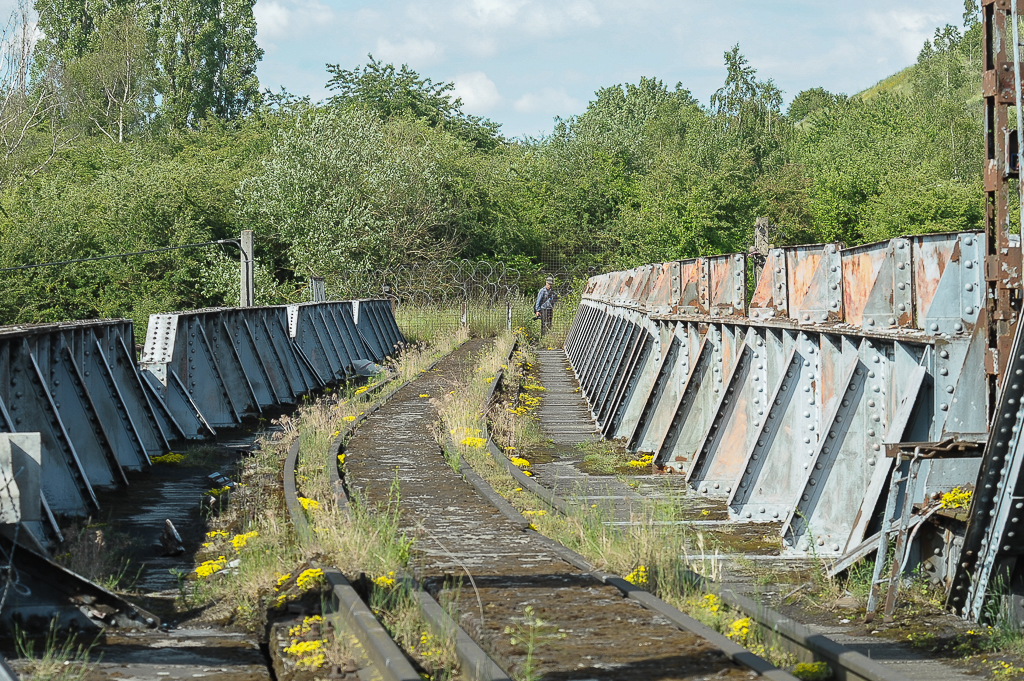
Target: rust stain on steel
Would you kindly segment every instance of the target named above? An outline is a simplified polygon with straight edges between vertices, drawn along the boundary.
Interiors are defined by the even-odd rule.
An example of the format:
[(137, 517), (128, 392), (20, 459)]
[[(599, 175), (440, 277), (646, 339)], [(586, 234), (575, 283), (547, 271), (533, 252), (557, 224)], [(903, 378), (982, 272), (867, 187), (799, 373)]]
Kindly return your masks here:
[[(732, 315), (743, 314), (743, 307), (736, 305), (738, 297), (735, 288), (737, 279), (736, 275), (738, 269), (734, 254), (726, 255), (707, 258), (708, 268), (708, 307), (720, 315)], [(745, 297), (745, 291), (739, 292)]]
[(722, 389), (724, 390), (726, 386), (725, 381), (726, 377), (729, 376), (733, 365), (737, 358), (737, 354), (736, 350), (737, 342), (734, 336), (728, 333), (724, 324), (720, 329), (721, 360), (720, 369), (720, 376), (723, 382)]
[(789, 308), (790, 316), (796, 317), (797, 313), (803, 310), (803, 301), (813, 282), (823, 255), (823, 246), (819, 245), (787, 249), (788, 282)]
[(628, 301), (633, 304), (638, 305), (644, 304), (647, 296), (648, 290), (647, 286), (651, 269), (648, 265), (634, 270), (635, 274), (628, 290)]
[[(951, 245), (947, 235), (939, 235), (946, 238), (937, 239), (932, 235), (912, 237), (914, 279), (913, 284), (916, 297), (917, 323), (917, 328), (923, 328), (923, 320), (927, 318), (927, 314), (933, 300), (943, 273), (954, 249)], [(957, 250), (959, 252), (957, 240)]]
[[(861, 248), (849, 249), (842, 252), (843, 297), (847, 323), (859, 326), (863, 323), (863, 311), (870, 295), (875, 286), (881, 268), (888, 256), (888, 242), (883, 242), (881, 249), (875, 244)], [(883, 286), (887, 282), (880, 282)]]
[(648, 308), (655, 308), (669, 312), (678, 302), (672, 299), (672, 263), (664, 263), (655, 266), (655, 274), (652, 274), (653, 283), (651, 286), (645, 303)]
[(774, 311), (774, 287), (773, 272), (771, 263), (767, 263), (761, 272), (753, 295), (749, 303), (749, 308), (752, 316), (755, 316), (755, 310)]
[[(754, 428), (749, 416), (753, 412), (748, 388), (743, 385), (737, 385), (735, 393), (730, 396), (734, 401), (731, 407), (732, 417), (723, 419), (722, 425), (726, 428), (715, 447), (717, 454), (708, 453), (712, 461), (704, 478), (708, 480), (725, 481), (730, 485), (741, 477), (752, 438), (759, 429)], [(740, 378), (745, 384), (745, 376)], [(738, 418), (735, 415), (747, 415)]]
[[(849, 370), (850, 362), (843, 359), (841, 347), (826, 351), (825, 345), (829, 341), (822, 339), (822, 351), (820, 355), (820, 370), (821, 402), (823, 412), (832, 405), (832, 400), (845, 391), (846, 386), (840, 384), (845, 374)], [(816, 391), (818, 383), (815, 379), (812, 383), (812, 394)], [(851, 361), (857, 361), (856, 355)]]
[(692, 308), (696, 314), (707, 314), (707, 309), (703, 304), (700, 293), (701, 277), (703, 266), (703, 259), (696, 259), (680, 261), (680, 281), (681, 295), (678, 303), (681, 308)]

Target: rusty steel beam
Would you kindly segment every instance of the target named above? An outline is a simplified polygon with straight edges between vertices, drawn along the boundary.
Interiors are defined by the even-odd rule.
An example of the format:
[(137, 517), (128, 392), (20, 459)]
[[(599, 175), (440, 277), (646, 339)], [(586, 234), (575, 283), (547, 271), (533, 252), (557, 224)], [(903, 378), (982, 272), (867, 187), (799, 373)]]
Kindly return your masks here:
[[(781, 539), (788, 553), (838, 557), (858, 547), (881, 523), (882, 496), (895, 466), (886, 448), (905, 442), (986, 442), (991, 401), (984, 367), (988, 350), (985, 271), (988, 237), (983, 231), (910, 236), (848, 249), (836, 243), (770, 249), (750, 300), (746, 302), (746, 256), (734, 254), (651, 265), (590, 278), (565, 349), (600, 429), (606, 436), (623, 440), (633, 450), (653, 453), (659, 470), (683, 475), (695, 492), (726, 501), (732, 523), (765, 522)], [(980, 457), (933, 458), (923, 463), (917, 503), (957, 486), (971, 488), (979, 478)], [(925, 559), (950, 584), (960, 540), (950, 539)]]
[[(1012, 547), (1005, 544), (1006, 525), (1020, 519), (1009, 511), (1014, 506), (1020, 455), (1008, 434), (1022, 428), (1015, 404), (1019, 403), (1017, 369), (1021, 362), (1017, 330), (1021, 300), (1021, 249), (1010, 242), (1009, 179), (1019, 178), (1019, 160), (1009, 156), (1019, 148), (1018, 132), (1008, 126), (1008, 107), (1019, 102), (1019, 48), (1008, 54), (1015, 44), (1008, 29), (1014, 4), (1011, 0), (982, 0), (984, 134), (986, 158), (984, 172), (986, 245), (985, 270), (986, 300), (982, 320), (985, 336), (983, 360), (989, 409), (985, 421), (993, 433), (983, 452), (978, 481), (960, 551), (950, 582), (947, 605), (968, 618), (982, 617), (991, 580), (1003, 581), (1020, 593), (1024, 574), (1018, 575)], [(970, 366), (975, 367), (980, 348), (973, 348)], [(1024, 610), (1017, 606), (1016, 617), (1024, 620)]]

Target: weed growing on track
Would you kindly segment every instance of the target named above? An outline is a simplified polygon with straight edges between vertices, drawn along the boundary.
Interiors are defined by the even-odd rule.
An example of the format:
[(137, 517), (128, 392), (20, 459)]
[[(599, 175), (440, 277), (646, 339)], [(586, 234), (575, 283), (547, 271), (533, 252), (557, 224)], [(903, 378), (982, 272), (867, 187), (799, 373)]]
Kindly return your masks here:
[(62, 530), (63, 538), (59, 551), (55, 555), (55, 560), (68, 569), (93, 581), (110, 590), (127, 590), (132, 588), (137, 580), (141, 567), (133, 571), (130, 557), (131, 539), (128, 535), (112, 531), (106, 523), (93, 523), (91, 517), (80, 526), (77, 522)]
[(567, 634), (559, 631), (542, 620), (536, 614), (532, 606), (525, 606), (523, 617), (516, 619), (513, 624), (504, 628), (504, 633), (510, 636), (510, 645), (524, 648), (526, 657), (522, 670), (517, 677), (522, 681), (533, 681), (538, 678), (533, 660), (534, 654), (539, 647), (551, 640), (566, 638)]
[[(350, 384), (303, 400), (294, 413), (282, 417), (259, 439), (259, 445), (241, 465), (239, 487), (234, 490), (228, 510), (212, 521), (204, 548), (197, 556), (197, 570), (179, 581), (184, 608), (205, 608), (204, 618), (235, 623), (253, 632), (262, 629), (269, 607), (282, 598), (277, 589), (301, 569), (305, 560), (284, 506), (281, 478), (286, 453), (296, 437), (302, 437), (296, 474), (299, 495), (313, 501), (304, 509), (314, 531), (318, 558), (350, 575), (382, 575), (406, 565), (411, 542), (398, 531), (397, 496), (387, 508), (369, 509), (355, 500), (351, 513), (341, 513), (333, 501), (327, 466), (328, 447), (345, 425), (354, 422), (376, 399), (425, 370), (428, 365), (466, 340), (468, 333), (461, 329), (456, 333), (438, 338), (435, 345), (408, 348), (397, 360), (389, 362), (380, 391)], [(351, 660), (344, 640), (323, 644), (324, 665), (344, 665)], [(425, 669), (441, 669), (429, 659)], [(423, 628), (415, 636), (418, 645)], [(293, 590), (306, 591), (296, 584)]]
[[(500, 338), (482, 354), (462, 385), (443, 398), (440, 413), (447, 432), (452, 434), (453, 459), (462, 455), (473, 469), (530, 520), (534, 529), (584, 556), (597, 568), (620, 575), (630, 575), (637, 584), (642, 574), (645, 588), (779, 666), (792, 665), (795, 659), (746, 618), (717, 602), (712, 612), (693, 578), (693, 570), (707, 578), (719, 577), (720, 560), (710, 552), (706, 535), (683, 526), (658, 524), (682, 518), (679, 505), (671, 500), (643, 500), (630, 507), (630, 526), (613, 526), (614, 510), (612, 504), (589, 504), (570, 498), (571, 514), (557, 514), (533, 494), (526, 492), (485, 447), (467, 445), (464, 433), (479, 434), (483, 406), (496, 370), (503, 366), (514, 339), (510, 336)], [(544, 392), (532, 381), (523, 386), (523, 368), (529, 369), (534, 355), (527, 349), (520, 351), (506, 371), (504, 398), (489, 411), (494, 437), (510, 459), (523, 456), (542, 437), (534, 412)], [(614, 451), (597, 453), (604, 464), (610, 460), (612, 470), (629, 459)], [(541, 397), (523, 408), (523, 394)], [(529, 460), (513, 461), (529, 475)], [(683, 563), (678, 557), (689, 552), (694, 553)], [(534, 434), (527, 442), (522, 434)]]
[[(338, 419), (339, 407), (351, 406), (353, 400), (343, 403), (322, 399), (304, 406), (299, 412), (294, 425), (295, 434), (301, 437), (296, 477), (300, 496), (319, 501), (305, 510), (316, 537), (317, 549), (323, 562), (335, 566), (346, 575), (368, 574), (372, 580), (370, 605), (391, 635), (434, 679), (443, 680), (457, 674), (458, 662), (454, 652), (454, 640), (437, 637), (430, 633), (416, 600), (406, 587), (394, 579), (395, 573), (407, 566), (412, 541), (399, 530), (399, 490), (397, 476), (387, 502), (373, 508), (354, 495), (347, 512), (341, 511), (334, 502), (328, 465), (343, 465), (343, 454), (338, 461), (327, 461), (330, 444), (338, 435), (348, 416), (358, 416), (365, 409), (353, 407)], [(384, 386), (377, 395), (384, 395), (403, 381), (414, 378), (440, 357), (451, 352), (469, 336), (464, 328), (454, 334), (438, 339), (436, 345), (404, 355), (394, 368), (392, 384)], [(364, 402), (356, 400), (364, 408), (375, 396)]]
[(458, 388), (440, 396), (438, 409), (444, 429), (440, 434), (439, 443), (443, 445), (449, 437), (454, 444), (454, 456), (446, 457), (453, 469), (458, 471), (458, 455), (468, 456), (486, 453), (485, 445), (486, 440), (481, 437), (480, 420), (482, 414), (480, 410), (494, 384), (499, 371), (503, 370), (505, 359), (516, 340), (512, 333), (504, 332), (496, 337), (494, 342), (478, 356), (472, 375)]
[(15, 627), (14, 634), (14, 643), (19, 657), (30, 661), (19, 666), (20, 678), (52, 681), (78, 681), (84, 678), (89, 670), (88, 665), (90, 653), (97, 641), (87, 644), (79, 642), (77, 634), (62, 638), (58, 631), (56, 618), (51, 621), (39, 658), (35, 656), (35, 641), (26, 636), (24, 632)]

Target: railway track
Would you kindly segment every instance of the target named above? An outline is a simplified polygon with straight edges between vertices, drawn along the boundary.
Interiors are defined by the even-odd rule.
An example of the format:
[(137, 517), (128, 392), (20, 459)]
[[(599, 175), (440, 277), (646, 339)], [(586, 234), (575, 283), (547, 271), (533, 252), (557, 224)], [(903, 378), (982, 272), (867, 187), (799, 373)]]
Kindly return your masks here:
[[(739, 613), (752, 619), (764, 632), (772, 634), (774, 645), (795, 655), (799, 660), (817, 660), (827, 662), (835, 679), (861, 679), (867, 681), (892, 681), (906, 679), (900, 672), (814, 631), (803, 624), (772, 609), (727, 585), (719, 585), (692, 573), (693, 582)], [(632, 488), (611, 476), (584, 476), (570, 464), (547, 464), (544, 474), (526, 474), (502, 454), (483, 424), (489, 452), (494, 460), (500, 462), (517, 483), (541, 500), (555, 513), (572, 516), (579, 504), (597, 500), (609, 510), (612, 524), (629, 524), (621, 519), (630, 517), (630, 506), (643, 498)], [(542, 417), (544, 433), (556, 444), (571, 445), (593, 439), (596, 429), (583, 408), (585, 404), (574, 379), (566, 375), (567, 361), (562, 351), (539, 351), (539, 377), (546, 391), (545, 404), (548, 408)], [(660, 601), (618, 577), (598, 570), (584, 557), (562, 546), (557, 546), (559, 555), (574, 565), (621, 589), (625, 596), (650, 601), (656, 609)], [(488, 403), (502, 386), (504, 372), (499, 372), (493, 384)], [(949, 670), (935, 670), (932, 663), (932, 678), (950, 677)], [(506, 512), (512, 519), (523, 519), (515, 509), (506, 503)], [(688, 626), (688, 618), (683, 615), (679, 626)], [(566, 475), (566, 469), (572, 470), (576, 475)], [(509, 352), (508, 363), (512, 362), (513, 352)], [(675, 613), (665, 612), (671, 620)]]
[[(446, 464), (432, 427), (437, 417), (429, 397), (452, 389), (485, 341), (471, 341), (440, 362), (435, 370), (423, 373), (376, 410), (368, 410), (361, 425), (345, 444), (345, 484), (369, 504), (386, 503), (397, 474), (403, 530), (417, 537), (408, 585), (422, 595), (421, 603), (454, 602), (460, 629), (441, 623), (432, 623), (438, 631), (446, 628), (464, 644), (475, 641), (476, 661), (460, 651), (463, 674), (470, 678), (507, 678), (502, 668), (516, 678), (633, 679), (706, 677), (751, 678), (759, 674), (780, 681), (793, 678), (710, 630), (701, 635), (682, 628), (657, 608), (657, 598), (624, 599), (610, 576), (598, 576), (565, 560), (552, 542), (506, 517), (492, 502), (494, 493), (473, 486)], [(295, 500), (291, 504), (294, 517), (302, 516)], [(294, 467), (298, 447), (285, 468)], [(479, 654), (492, 659), (491, 666), (479, 659)], [(339, 608), (360, 607), (339, 602)]]
[[(397, 575), (397, 581), (414, 596), (435, 634), (454, 638), (463, 678), (495, 680), (514, 678), (589, 679), (666, 679), (717, 676), (751, 679), (759, 674), (775, 681), (792, 681), (793, 677), (619, 576), (600, 571), (583, 557), (531, 529), (530, 523), (465, 463), (458, 474), (446, 463), (433, 425), (438, 417), (430, 399), (455, 388), (487, 341), (471, 340), (412, 380), (383, 395), (337, 434), (324, 458), (332, 482), (333, 498), (318, 500), (347, 509), (351, 492), (370, 505), (388, 503), (397, 480), (402, 515), (401, 528), (417, 539), (409, 573)], [(329, 586), (332, 613), (324, 618), (357, 640), (359, 673), (401, 680), (422, 678), (409, 653), (401, 648), (379, 622), (365, 598), (365, 578), (360, 589), (335, 567), (316, 563), (316, 535), (302, 510), (296, 480), (300, 441), (290, 447), (283, 472), (286, 505), (296, 533), (313, 565), (322, 569)], [(802, 659), (827, 660), (836, 680), (897, 681), (905, 677), (727, 588), (715, 591), (727, 603), (782, 639)], [(525, 475), (499, 451), (482, 423), (491, 455), (505, 463), (518, 482), (558, 511), (567, 512), (574, 502)], [(492, 385), (489, 403), (503, 380), (500, 372)], [(586, 428), (569, 426), (576, 437), (587, 437)], [(454, 620), (438, 601), (454, 603)], [(344, 453), (344, 479), (334, 463)], [(532, 632), (537, 640), (524, 647), (522, 640)]]
[[(357, 664), (362, 672), (391, 681), (410, 681), (422, 678), (420, 671), (410, 662), (410, 658), (392, 638), (374, 615), (370, 606), (342, 572), (333, 566), (324, 566), (313, 560), (316, 569), (321, 569), (330, 588), (331, 614), (326, 618), (336, 630), (345, 630), (358, 641)], [(454, 639), (454, 645), (464, 677), (473, 681), (512, 681), (451, 618), (446, 610), (407, 573), (398, 574), (398, 586), (412, 595), (435, 635)], [(301, 441), (297, 438), (290, 448), (284, 464), (283, 481), (285, 502), (289, 517), (307, 556), (312, 557), (316, 552), (316, 538), (303, 510), (296, 483), (296, 477)], [(322, 501), (335, 504), (344, 512), (349, 511), (349, 499), (339, 475), (338, 458), (344, 447), (345, 442), (366, 419), (412, 381), (406, 381), (380, 397), (354, 421), (339, 430), (326, 453), (333, 498)], [(426, 367), (423, 373), (431, 371), (441, 359)], [(375, 388), (380, 389), (386, 386), (379, 383)]]

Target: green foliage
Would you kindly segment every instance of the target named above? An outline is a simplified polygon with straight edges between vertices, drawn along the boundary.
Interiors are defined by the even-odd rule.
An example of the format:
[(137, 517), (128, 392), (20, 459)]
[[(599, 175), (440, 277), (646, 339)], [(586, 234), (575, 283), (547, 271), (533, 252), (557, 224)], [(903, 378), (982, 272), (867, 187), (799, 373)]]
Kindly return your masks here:
[(492, 149), (500, 142), (499, 125), (489, 120), (463, 113), (461, 99), (452, 97), (453, 83), (434, 83), (431, 79), (422, 77), (403, 64), (398, 70), (391, 64), (383, 64), (368, 54), (368, 64), (348, 71), (335, 64), (327, 64), (327, 71), (332, 74), (326, 88), (338, 92), (328, 100), (336, 106), (346, 107), (354, 104), (376, 112), (384, 121), (399, 117), (411, 117), (425, 122), (431, 127), (444, 128), (481, 149)]
[(76, 112), (84, 118), (87, 126), (100, 132), (112, 141), (123, 142), (128, 135), (143, 128), (149, 120), (155, 109), (156, 66), (149, 48), (149, 38), (134, 9), (117, 8), (98, 18), (93, 49), (70, 62), (66, 70), (68, 93), (76, 104)]
[(252, 10), (255, 0), (161, 0), (159, 22), (155, 29), (156, 55), (162, 74), (160, 89), (166, 121), (174, 129), (194, 127), (211, 115), (224, 120), (232, 120), (251, 112), (259, 97), (259, 84), (255, 74), (257, 64), (264, 52), (255, 42), (256, 26)]
[(847, 100), (846, 96), (833, 94), (820, 87), (816, 87), (800, 92), (790, 104), (787, 111), (787, 115), (793, 123), (801, 123), (813, 115), (826, 115), (834, 107), (842, 104)]
[[(117, 145), (97, 139), (85, 141), (55, 159), (46, 172), (4, 196), (0, 225), (0, 267), (142, 250), (236, 236), (238, 229), (234, 191), (241, 177), (251, 175), (265, 146), (265, 131), (248, 129), (236, 133), (223, 130), (175, 135), (156, 141)], [(222, 303), (225, 296), (210, 275), (210, 252), (185, 250), (139, 257), (0, 274), (5, 293), (0, 303), (0, 317), (7, 323), (102, 317), (128, 317), (136, 320), (136, 330), (144, 333), (148, 314)], [(237, 263), (237, 252), (226, 253)]]
[[(680, 83), (671, 88), (655, 78), (600, 88), (583, 114), (556, 122), (549, 136), (506, 141), (495, 122), (465, 114), (452, 86), (376, 60), (350, 70), (329, 64), (331, 99), (318, 103), (283, 92), (258, 94), (252, 0), (161, 0), (158, 4), (86, 4), (77, 0), (38, 0), (42, 41), (33, 93), (46, 84), (52, 114), (26, 113), (26, 134), (0, 175), (0, 267), (76, 258), (233, 237), (244, 227), (257, 230), (257, 301), (263, 305), (297, 299), (309, 274), (327, 277), (328, 291), (341, 291), (350, 273), (450, 257), (501, 261), (531, 276), (542, 267), (624, 266), (747, 249), (756, 217), (769, 217), (776, 244), (840, 240), (852, 246), (901, 234), (978, 228), (983, 222), (980, 27), (969, 0), (964, 30), (942, 26), (924, 46), (915, 65), (851, 98), (819, 87), (799, 93), (784, 113), (779, 87), (759, 75), (736, 46), (725, 53), (725, 81), (704, 107)], [(237, 302), (237, 252), (222, 249), (189, 251), (1, 274), (8, 294), (0, 301), (0, 322), (31, 322), (102, 316), (129, 316), (143, 329), (148, 313)]]
[(240, 190), (244, 218), (257, 228), (277, 232), (288, 247), (287, 266), (301, 276), (324, 276), (329, 287), (338, 284), (346, 271), (387, 267), (404, 262), (440, 258), (454, 254), (456, 208), (447, 187), (449, 158), (458, 152), (461, 142), (447, 133), (430, 128), (423, 122), (399, 117), (386, 122), (362, 108), (341, 109), (330, 107), (301, 116), (295, 126), (281, 132), (263, 165), (263, 172), (243, 183)]
[(125, 118), (137, 118), (139, 107), (152, 109), (156, 94), (160, 94), (161, 121), (174, 129), (195, 128), (211, 117), (232, 121), (253, 112), (260, 96), (256, 67), (264, 52), (256, 43), (256, 24), (253, 12), (254, 0), (116, 0), (110, 3), (91, 3), (84, 0), (35, 0), (38, 23), (44, 34), (36, 53), (36, 70), (40, 72), (53, 68), (68, 71), (73, 116), (81, 115), (108, 137), (111, 116), (118, 121), (117, 141), (124, 141)]

